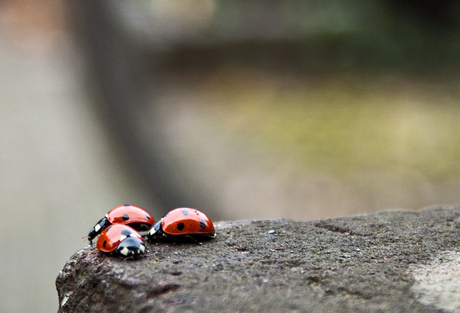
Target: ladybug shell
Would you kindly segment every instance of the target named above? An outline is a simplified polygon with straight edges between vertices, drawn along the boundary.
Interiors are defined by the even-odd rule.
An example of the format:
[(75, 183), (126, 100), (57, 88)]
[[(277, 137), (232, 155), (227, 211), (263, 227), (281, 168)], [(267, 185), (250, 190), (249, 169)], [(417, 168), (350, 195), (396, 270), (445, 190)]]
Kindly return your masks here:
[(122, 205), (115, 208), (109, 212), (106, 216), (107, 220), (112, 224), (147, 224), (149, 229), (155, 222), (155, 221), (151, 214), (139, 207), (132, 205)]
[(144, 242), (141, 235), (136, 231), (132, 228), (126, 225), (120, 224), (114, 224), (105, 229), (100, 235), (97, 242), (97, 249), (103, 252), (112, 252), (116, 250), (120, 245), (123, 241), (128, 240), (132, 241), (136, 243), (138, 249), (143, 250), (140, 252), (131, 254), (139, 254), (144, 252), (145, 248)]
[(162, 218), (162, 222), (161, 224), (163, 232), (170, 235), (192, 235), (213, 236), (215, 231), (212, 221), (203, 213), (195, 209), (189, 208), (178, 208), (171, 211), (166, 215)]
[(139, 207), (132, 205), (122, 205), (115, 208), (109, 212), (89, 231), (88, 235), (88, 239), (91, 245), (92, 244), (92, 240), (96, 237), (105, 229), (112, 224), (124, 224), (129, 225), (138, 231), (148, 231), (155, 222), (154, 218), (146, 211)]

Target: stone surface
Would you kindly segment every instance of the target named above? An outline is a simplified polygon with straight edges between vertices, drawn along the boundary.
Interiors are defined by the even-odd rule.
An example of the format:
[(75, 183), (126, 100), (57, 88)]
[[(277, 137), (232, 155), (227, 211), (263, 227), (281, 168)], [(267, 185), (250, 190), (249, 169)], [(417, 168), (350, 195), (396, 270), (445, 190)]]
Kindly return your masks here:
[[(447, 312), (458, 310), (459, 306), (448, 296), (439, 296), (443, 289), (455, 284), (460, 234), (460, 207), (438, 207), (417, 212), (401, 211), (390, 211), (373, 214), (306, 222), (279, 220), (244, 221), (216, 223), (217, 239), (201, 243), (149, 243), (147, 254), (139, 260), (130, 260), (106, 255), (91, 247), (82, 248), (67, 262), (56, 281), (59, 298), (59, 312), (256, 312), (278, 312), (282, 311), (299, 312), (315, 311), (320, 312), (437, 312), (443, 309)], [(442, 272), (442, 278), (451, 277), (453, 283), (445, 284), (439, 278), (432, 278), (435, 272)], [(437, 288), (426, 287), (437, 284)]]

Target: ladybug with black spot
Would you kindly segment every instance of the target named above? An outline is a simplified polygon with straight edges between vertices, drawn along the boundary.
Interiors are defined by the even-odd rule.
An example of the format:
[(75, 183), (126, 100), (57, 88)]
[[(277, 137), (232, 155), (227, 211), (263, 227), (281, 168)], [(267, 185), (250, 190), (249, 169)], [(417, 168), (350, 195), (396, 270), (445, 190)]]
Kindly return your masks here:
[(213, 222), (203, 213), (195, 209), (183, 207), (172, 210), (153, 226), (148, 233), (148, 239), (152, 241), (164, 239), (175, 240), (181, 240), (189, 238), (195, 241), (198, 239), (211, 239), (216, 237)]
[(106, 228), (100, 235), (97, 242), (96, 246), (100, 251), (126, 257), (130, 257), (135, 258), (139, 256), (144, 253), (146, 249), (143, 238), (137, 231), (130, 227), (126, 225), (122, 224), (115, 224)]
[(147, 231), (154, 225), (155, 221), (151, 214), (139, 207), (132, 205), (125, 204), (127, 205), (122, 205), (115, 208), (109, 212), (89, 231), (88, 238), (91, 246), (92, 244), (92, 240), (96, 237), (105, 229), (111, 225), (116, 224), (121, 224), (128, 225), (134, 229), (138, 231)]

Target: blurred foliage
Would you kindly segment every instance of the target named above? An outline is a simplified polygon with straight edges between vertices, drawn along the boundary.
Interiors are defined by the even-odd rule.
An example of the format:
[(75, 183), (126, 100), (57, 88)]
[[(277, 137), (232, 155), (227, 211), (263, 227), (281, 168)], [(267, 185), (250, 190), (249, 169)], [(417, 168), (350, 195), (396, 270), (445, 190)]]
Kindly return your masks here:
[[(336, 60), (331, 64), (346, 67), (364, 66), (369, 67), (384, 67), (414, 71), (421, 74), (433, 72), (444, 72), (460, 65), (460, 5), (453, 1), (374, 0), (347, 1), (339, 0), (315, 1), (290, 0), (281, 2), (275, 1), (256, 1), (220, 0), (213, 21), (210, 25), (208, 33), (216, 37), (229, 37), (239, 41), (274, 41), (296, 43), (295, 49), (306, 49), (310, 54), (318, 51), (324, 60)], [(312, 57), (306, 53), (305, 58)]]
[(457, 73), (460, 65), (460, 6), (453, 1), (363, 0), (351, 2), (340, 0), (314, 1), (264, 1), (220, 0), (207, 34), (215, 40), (214, 45), (182, 51), (180, 69), (184, 64), (184, 56), (199, 69), (205, 67), (217, 60), (202, 94), (210, 95), (217, 92), (218, 98), (211, 101), (220, 105), (213, 108), (217, 120), (243, 137), (254, 136), (263, 144), (264, 154), (277, 156), (284, 160), (291, 160), (294, 170), (342, 175), (367, 170), (398, 173), (421, 173), (431, 179), (446, 179), (460, 175), (460, 144), (457, 139), (460, 132), (459, 82)]
[(219, 125), (223, 125), (243, 138), (253, 137), (261, 146), (259, 153), (280, 159), (278, 164), (290, 166), (292, 171), (302, 171), (306, 173), (328, 173), (344, 177), (357, 172), (376, 171), (401, 175), (418, 173), (431, 180), (456, 178), (460, 175), (460, 132), (458, 99), (460, 99), (460, 82), (442, 82), (398, 75), (354, 74), (340, 74), (324, 77), (313, 77), (292, 83), (269, 77), (266, 73), (232, 70), (210, 78), (205, 93), (218, 90), (218, 97), (211, 97), (211, 103), (219, 102), (219, 106), (209, 107), (209, 111), (214, 117)]

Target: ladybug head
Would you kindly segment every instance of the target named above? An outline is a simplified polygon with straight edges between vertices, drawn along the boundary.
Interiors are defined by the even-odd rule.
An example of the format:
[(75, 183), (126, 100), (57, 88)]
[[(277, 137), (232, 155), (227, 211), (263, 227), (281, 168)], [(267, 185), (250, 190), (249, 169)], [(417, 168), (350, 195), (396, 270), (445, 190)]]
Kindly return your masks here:
[(135, 237), (126, 237), (126, 238), (122, 240), (116, 249), (116, 253), (123, 256), (128, 257), (133, 257), (138, 256), (144, 253), (145, 251), (145, 244), (139, 239)]
[(148, 234), (148, 238), (151, 239), (157, 236), (161, 233), (160, 231), (163, 219), (163, 217), (161, 220), (154, 224), (152, 228), (149, 230)]
[(106, 219), (108, 218), (104, 217), (89, 231), (88, 235), (88, 239), (90, 243), (91, 246), (92, 244), (92, 240), (96, 237), (106, 228), (110, 225), (110, 222)]

